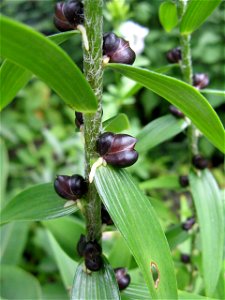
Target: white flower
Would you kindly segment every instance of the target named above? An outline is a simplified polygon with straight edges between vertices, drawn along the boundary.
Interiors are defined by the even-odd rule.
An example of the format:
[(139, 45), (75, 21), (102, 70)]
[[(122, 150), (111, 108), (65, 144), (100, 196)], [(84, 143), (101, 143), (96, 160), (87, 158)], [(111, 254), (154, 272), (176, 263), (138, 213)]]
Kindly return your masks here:
[(119, 28), (119, 31), (122, 36), (130, 43), (130, 47), (134, 50), (136, 54), (140, 54), (144, 49), (144, 40), (145, 38), (148, 34), (150, 30), (149, 29), (138, 24), (132, 21), (126, 21), (128, 22), (124, 22)]

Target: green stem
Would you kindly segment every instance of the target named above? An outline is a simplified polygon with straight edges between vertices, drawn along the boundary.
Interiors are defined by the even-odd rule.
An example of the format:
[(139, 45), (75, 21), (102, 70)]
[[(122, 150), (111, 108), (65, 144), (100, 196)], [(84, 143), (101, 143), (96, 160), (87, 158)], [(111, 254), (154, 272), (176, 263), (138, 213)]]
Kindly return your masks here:
[[(84, 114), (84, 127), (85, 149), (85, 174), (87, 181), (91, 168), (91, 161), (97, 157), (96, 148), (96, 142), (101, 130), (102, 104), (103, 73), (102, 60), (102, 41), (103, 31), (102, 27), (103, 23), (103, 14), (102, 10), (103, 6), (103, 0), (85, 0), (84, 3), (85, 25), (89, 46), (89, 52), (83, 47), (83, 53), (84, 65), (83, 67), (85, 76), (93, 90), (98, 100), (98, 111), (94, 114)], [(84, 205), (84, 209), (86, 220), (87, 240), (99, 240), (101, 236), (101, 202), (94, 184), (93, 183), (89, 185), (89, 190), (86, 199), (86, 204)]]
[[(184, 81), (191, 85), (193, 84), (193, 77), (192, 60), (190, 43), (191, 41), (191, 35), (180, 35), (180, 43), (182, 55), (181, 68), (183, 75), (183, 77)], [(196, 128), (193, 124), (191, 124), (188, 129), (188, 133), (187, 131), (188, 136), (190, 151), (190, 160), (194, 155), (198, 154), (198, 132)], [(179, 0), (179, 7), (178, 12), (181, 19), (186, 9), (186, 6), (187, 2), (183, 0)]]

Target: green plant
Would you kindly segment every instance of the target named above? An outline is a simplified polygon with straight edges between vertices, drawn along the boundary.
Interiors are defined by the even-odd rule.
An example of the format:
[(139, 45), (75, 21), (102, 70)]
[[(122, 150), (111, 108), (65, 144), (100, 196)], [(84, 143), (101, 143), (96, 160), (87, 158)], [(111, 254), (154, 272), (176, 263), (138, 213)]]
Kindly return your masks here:
[[(47, 253), (49, 268), (56, 265), (60, 272), (65, 288), (70, 289), (71, 299), (179, 299), (201, 298), (204, 296), (223, 299), (223, 282), (222, 273), (224, 236), (223, 229), (224, 225), (223, 206), (221, 192), (211, 171), (207, 169), (207, 163), (199, 164), (199, 130), (214, 147), (224, 153), (224, 130), (219, 117), (202, 93), (225, 94), (221, 91), (202, 91), (193, 86), (193, 72), (190, 42), (192, 33), (200, 26), (221, 1), (180, 1), (176, 4), (169, 2), (163, 3), (160, 10), (160, 21), (168, 32), (178, 25), (182, 59), (178, 59), (184, 81), (161, 73), (173, 69), (173, 65), (154, 70), (121, 64), (107, 62), (102, 54), (107, 55), (103, 43), (103, 0), (84, 0), (84, 23), (78, 29), (46, 37), (31, 28), (4, 16), (0, 17), (2, 29), (0, 40), (1, 44), (1, 56), (5, 59), (1, 67), (0, 74), (2, 89), (1, 109), (9, 104), (18, 92), (31, 78), (34, 73), (58, 94), (60, 98), (76, 112), (77, 121), (84, 138), (84, 152), (85, 160), (81, 170), (89, 189), (79, 194), (80, 200), (73, 190), (68, 198), (73, 202), (66, 203), (56, 195), (52, 182), (32, 186), (2, 203), (1, 219), (3, 238), (7, 251), (3, 256), (2, 279), (4, 283), (1, 296), (11, 299), (15, 298), (45, 299), (49, 295), (67, 300), (68, 296), (55, 278), (59, 290), (55, 293), (42, 288), (33, 276), (15, 266), (20, 258), (12, 258), (10, 252), (15, 246), (23, 251), (25, 237), (28, 231), (28, 221), (41, 221), (41, 226), (35, 225), (33, 243)], [(128, 92), (121, 96), (116, 88), (116, 95), (121, 103), (145, 87), (171, 103), (178, 109), (179, 118), (169, 115), (157, 118), (138, 131), (136, 149), (139, 154), (139, 160), (131, 168), (136, 178), (148, 168), (154, 169), (154, 161), (146, 158), (149, 150), (185, 131), (188, 138), (188, 155), (185, 147), (181, 152), (187, 159), (185, 171), (189, 173), (190, 194), (181, 196), (180, 214), (183, 219), (178, 221), (176, 215), (169, 212), (165, 203), (147, 195), (155, 187), (163, 190), (162, 195), (152, 192), (154, 197), (162, 196), (165, 189), (180, 190), (178, 176), (169, 174), (153, 179), (140, 175), (146, 179), (138, 185), (129, 171), (111, 167), (110, 163), (118, 167), (132, 165), (138, 159), (134, 147), (136, 139), (124, 134), (113, 134), (127, 129), (128, 119), (124, 114), (111, 115), (109, 120), (102, 121), (103, 74), (105, 70), (113, 70), (133, 80)], [(65, 51), (57, 45), (77, 35), (81, 31), (83, 38), (83, 74)], [(113, 267), (129, 267), (131, 285), (123, 291), (119, 291)], [(102, 232), (108, 229), (102, 225), (102, 202), (113, 221), (109, 242), (102, 240)], [(2, 187), (2, 199), (7, 175), (7, 153), (3, 142), (1, 145), (3, 170)], [(63, 191), (60, 195), (64, 195), (65, 179), (67, 188), (71, 188), (71, 177), (57, 177), (57, 187), (62, 184)], [(54, 137), (46, 130), (46, 134), (56, 150), (59, 159), (63, 154)], [(9, 282), (14, 282), (17, 277), (22, 281), (16, 288), (16, 297), (8, 288)], [(126, 17), (119, 14), (111, 16), (118, 28), (118, 23)], [(189, 226), (185, 225), (185, 219), (193, 215), (197, 222)], [(82, 250), (75, 249), (79, 240), (84, 234)], [(17, 245), (14, 238), (17, 231), (21, 233), (22, 239)], [(19, 285), (27, 285), (31, 287), (24, 296), (24, 289), (19, 289)], [(113, 40), (117, 39), (124, 44), (122, 50), (130, 45), (114, 35)], [(181, 253), (183, 262), (188, 263), (187, 268), (180, 264), (178, 257)], [(188, 204), (191, 194), (194, 204), (190, 209)], [(116, 2), (107, 8), (115, 12)], [(160, 161), (160, 149), (153, 160)], [(11, 229), (15, 234), (7, 241)], [(91, 172), (97, 161), (98, 167), (95, 172)], [(177, 159), (175, 151), (171, 151), (173, 159)], [(121, 82), (121, 77), (117, 77), (118, 87)], [(159, 161), (156, 170), (162, 168)], [(71, 135), (71, 126), (66, 134)], [(80, 211), (73, 217), (68, 215)], [(194, 292), (200, 295), (193, 295), (187, 292)], [(184, 256), (183, 251), (188, 252), (188, 256)], [(46, 279), (38, 278), (46, 284)], [(13, 221), (26, 221), (18, 224)], [(127, 63), (133, 63), (133, 57)], [(176, 225), (168, 228), (175, 221)], [(177, 247), (182, 244), (177, 253)], [(166, 157), (165, 151), (162, 156)]]

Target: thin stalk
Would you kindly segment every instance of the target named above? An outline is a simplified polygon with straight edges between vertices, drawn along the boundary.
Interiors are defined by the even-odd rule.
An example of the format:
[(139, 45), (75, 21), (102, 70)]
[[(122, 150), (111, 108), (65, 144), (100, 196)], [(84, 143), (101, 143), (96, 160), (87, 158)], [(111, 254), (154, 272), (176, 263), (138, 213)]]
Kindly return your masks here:
[[(190, 43), (191, 41), (191, 35), (180, 35), (180, 43), (182, 55), (181, 68), (183, 75), (183, 77), (184, 81), (191, 85), (193, 85), (193, 77), (192, 60)], [(198, 132), (196, 128), (193, 124), (191, 124), (188, 129), (187, 133), (189, 142), (190, 154), (190, 160), (194, 155), (198, 154)], [(178, 10), (179, 16), (181, 19), (186, 9), (187, 1), (185, 0), (179, 0), (179, 8)]]
[[(103, 31), (102, 27), (103, 23), (103, 14), (102, 10), (103, 6), (103, 0), (85, 0), (84, 3), (85, 27), (89, 44), (89, 52), (83, 46), (83, 59), (84, 63), (83, 68), (85, 76), (93, 90), (98, 101), (98, 111), (94, 114), (84, 114), (84, 128), (85, 150), (85, 176), (88, 181), (92, 161), (97, 158), (96, 147), (96, 142), (101, 130), (102, 123), (101, 119), (102, 115), (102, 98), (103, 78), (102, 55), (102, 41)], [(94, 184), (90, 184), (84, 207), (84, 212), (86, 219), (86, 228), (88, 240), (99, 240), (101, 236), (101, 202)]]
[[(190, 47), (191, 39), (191, 35), (180, 35), (180, 43), (182, 56), (181, 67), (182, 72), (184, 81), (191, 85), (193, 85), (193, 71), (192, 64), (191, 45)], [(195, 126), (191, 123), (187, 130), (190, 157), (190, 161), (191, 161), (193, 156), (198, 154), (198, 132)], [(183, 18), (182, 17), (185, 12), (188, 1), (186, 0), (179, 0), (178, 4), (178, 13), (180, 18)], [(193, 264), (191, 264), (191, 273), (189, 285), (190, 289), (190, 292), (193, 288), (194, 280), (196, 273), (195, 268)], [(191, 241), (191, 256), (193, 257), (195, 249), (196, 238), (196, 234), (194, 234)], [(193, 214), (196, 215), (196, 212), (194, 207), (193, 210)]]

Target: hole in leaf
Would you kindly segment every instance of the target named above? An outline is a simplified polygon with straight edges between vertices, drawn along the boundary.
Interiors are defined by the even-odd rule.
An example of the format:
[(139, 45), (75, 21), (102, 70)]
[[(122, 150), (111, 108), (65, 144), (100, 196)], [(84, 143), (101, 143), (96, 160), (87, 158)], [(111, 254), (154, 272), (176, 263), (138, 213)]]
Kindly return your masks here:
[(151, 262), (151, 270), (152, 276), (154, 283), (155, 288), (157, 288), (159, 284), (160, 280), (160, 274), (157, 264), (155, 262)]

